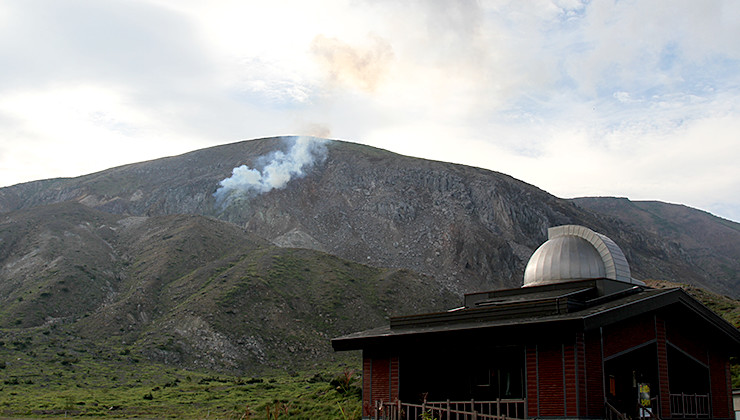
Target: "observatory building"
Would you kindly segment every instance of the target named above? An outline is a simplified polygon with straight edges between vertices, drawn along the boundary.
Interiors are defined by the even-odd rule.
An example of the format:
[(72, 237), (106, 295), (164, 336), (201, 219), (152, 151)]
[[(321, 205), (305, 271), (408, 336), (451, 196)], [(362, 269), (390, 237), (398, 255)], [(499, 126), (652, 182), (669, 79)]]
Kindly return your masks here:
[(646, 418), (669, 419), (702, 418), (733, 419), (729, 358), (740, 353), (740, 331), (679, 288), (653, 289), (631, 277), (629, 266), (621, 249), (609, 238), (582, 226), (569, 225), (550, 228), (549, 239), (534, 252), (526, 267), (522, 288), (466, 294), (463, 307), (444, 312), (394, 317), (387, 326), (335, 338), (331, 341), (334, 350), (363, 350), (363, 418), (418, 418), (423, 411), (438, 419), (466, 418), (489, 419), (499, 418), (606, 419)]

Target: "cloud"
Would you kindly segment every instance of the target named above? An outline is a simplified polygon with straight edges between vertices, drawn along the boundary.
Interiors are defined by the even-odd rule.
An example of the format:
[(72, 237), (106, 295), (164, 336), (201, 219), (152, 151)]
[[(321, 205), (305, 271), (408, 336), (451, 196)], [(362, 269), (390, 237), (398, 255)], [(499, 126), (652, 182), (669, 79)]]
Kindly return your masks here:
[(63, 3), (38, 0), (11, 0), (3, 4), (7, 17), (6, 24), (0, 27), (0, 90), (31, 86), (35, 88), (45, 85), (96, 80), (142, 87), (158, 84), (165, 88), (169, 86), (177, 89), (208, 71), (207, 66), (208, 61), (199, 56), (205, 49), (195, 30), (184, 17), (145, 2), (77, 0), (70, 0)]
[(71, 0), (62, 4), (37, 0), (7, 0), (0, 4), (0, 130), (2, 139), (0, 183), (61, 175), (77, 175), (110, 166), (237, 140), (293, 133), (348, 139), (416, 156), (464, 163), (505, 172), (559, 195), (605, 194), (668, 200), (739, 215), (740, 205), (736, 187), (740, 174), (732, 165), (739, 153), (730, 142), (740, 116), (740, 25), (740, 2), (676, 0), (593, 2), (575, 0), (495, 1), (391, 1), (326, 0), (321, 6), (294, 0), (274, 2), (219, 0), (213, 2), (148, 0), (124, 1)]
[(326, 125), (318, 123), (304, 123), (299, 125), (298, 132), (305, 136), (309, 136), (314, 137), (327, 139), (331, 137), (331, 129)]
[(383, 39), (374, 35), (368, 36), (369, 45), (363, 46), (352, 46), (336, 38), (332, 38), (319, 34), (312, 41), (310, 50), (313, 55), (326, 71), (329, 77), (333, 82), (368, 92), (374, 91), (385, 75), (394, 57), (391, 45)]

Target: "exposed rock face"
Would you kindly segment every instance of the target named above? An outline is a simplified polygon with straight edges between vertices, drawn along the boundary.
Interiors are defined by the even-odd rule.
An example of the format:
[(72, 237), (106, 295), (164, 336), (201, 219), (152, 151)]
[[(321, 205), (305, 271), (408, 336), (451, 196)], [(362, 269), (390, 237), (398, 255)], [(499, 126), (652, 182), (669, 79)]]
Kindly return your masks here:
[(589, 197), (570, 200), (582, 208), (610, 216), (633, 228), (647, 231), (663, 239), (664, 244), (672, 244), (679, 249), (681, 257), (703, 272), (706, 278), (712, 279), (714, 290), (723, 290), (732, 296), (738, 297), (740, 285), (740, 224), (714, 216), (706, 212), (685, 206), (654, 201), (631, 201), (625, 198), (601, 197)]
[(327, 143), (328, 154), (322, 163), (310, 168), (305, 177), (292, 180), (285, 187), (235, 202), (224, 208), (217, 205), (213, 196), (221, 180), (231, 175), (232, 169), (240, 165), (259, 166), (259, 158), (275, 150), (287, 147), (281, 139), (273, 138), (236, 143), (202, 150), (179, 156), (125, 166), (78, 178), (41, 181), (0, 189), (0, 211), (8, 211), (47, 203), (71, 200), (111, 213), (144, 216), (171, 214), (200, 214), (232, 222), (281, 246), (300, 246), (324, 251), (359, 262), (376, 266), (405, 268), (432, 275), (449, 290), (463, 292), (500, 287), (516, 287), (521, 284), (524, 266), (534, 249), (545, 240), (548, 227), (563, 224), (580, 224), (611, 237), (624, 250), (635, 277), (680, 280), (734, 295), (738, 294), (740, 280), (736, 274), (720, 282), (693, 264), (679, 243), (666, 241), (656, 233), (583, 209), (506, 175), (482, 169), (406, 157), (364, 146), (336, 141)]
[(95, 210), (78, 203), (64, 202), (0, 215), (0, 339), (7, 340), (7, 331), (22, 330), (35, 334), (53, 327), (79, 337), (79, 342), (109, 348), (130, 348), (151, 360), (185, 367), (238, 373), (255, 372), (269, 368), (294, 368), (335, 358), (328, 339), (332, 337), (384, 324), (387, 316), (449, 309), (459, 302), (460, 297), (445, 291), (435, 280), (407, 270), (379, 269), (347, 261), (328, 254), (307, 249), (280, 248), (231, 223), (197, 215), (133, 216), (115, 215)]

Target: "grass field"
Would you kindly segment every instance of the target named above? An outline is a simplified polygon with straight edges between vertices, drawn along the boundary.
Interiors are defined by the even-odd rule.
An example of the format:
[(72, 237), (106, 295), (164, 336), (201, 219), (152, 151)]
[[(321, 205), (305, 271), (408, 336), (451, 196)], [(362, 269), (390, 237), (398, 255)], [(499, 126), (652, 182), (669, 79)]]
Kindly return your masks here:
[(333, 419), (358, 418), (360, 410), (360, 391), (352, 377), (345, 382), (345, 374), (327, 370), (320, 372), (252, 378), (218, 376), (168, 369), (157, 370), (153, 365), (152, 370), (144, 374), (137, 372), (124, 372), (104, 378), (92, 378), (88, 381), (70, 381), (60, 374), (61, 382), (35, 381), (31, 379), (12, 377), (4, 379), (0, 389), (0, 418), (53, 417), (119, 418), (250, 419), (284, 418), (299, 419)]
[(250, 419), (286, 418), (297, 419), (359, 419), (361, 394), (359, 376), (355, 373), (360, 366), (359, 359), (298, 372), (288, 373), (278, 370), (257, 376), (242, 377), (184, 370), (165, 365), (152, 363), (125, 348), (100, 348), (63, 333), (37, 334), (27, 330), (24, 334), (11, 334), (5, 331), (0, 342), (0, 418), (58, 418), (62, 417), (111, 418)]

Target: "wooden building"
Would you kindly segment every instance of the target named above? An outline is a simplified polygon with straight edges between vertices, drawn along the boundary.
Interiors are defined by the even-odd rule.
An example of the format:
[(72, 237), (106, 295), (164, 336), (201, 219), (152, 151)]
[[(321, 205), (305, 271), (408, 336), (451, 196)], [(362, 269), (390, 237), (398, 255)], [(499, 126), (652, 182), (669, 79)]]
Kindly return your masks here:
[(740, 353), (740, 331), (680, 289), (652, 289), (631, 278), (627, 261), (618, 246), (607, 237), (579, 225), (550, 228), (548, 241), (535, 251), (526, 268), (523, 287), (464, 295), (464, 306), (445, 312), (391, 318), (387, 326), (332, 339), (334, 350), (363, 350), (363, 417), (393, 418), (401, 414), (417, 416), (424, 410), (440, 420), (475, 412), (475, 419), (508, 417), (517, 418), (581, 419), (650, 417), (663, 419), (694, 418), (733, 419), (729, 358)]

